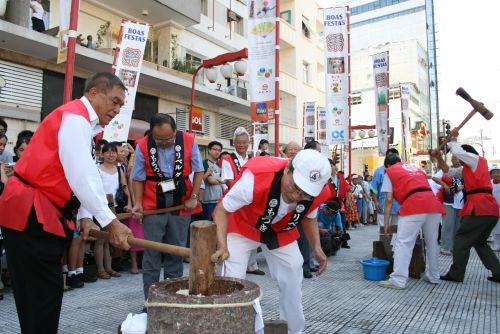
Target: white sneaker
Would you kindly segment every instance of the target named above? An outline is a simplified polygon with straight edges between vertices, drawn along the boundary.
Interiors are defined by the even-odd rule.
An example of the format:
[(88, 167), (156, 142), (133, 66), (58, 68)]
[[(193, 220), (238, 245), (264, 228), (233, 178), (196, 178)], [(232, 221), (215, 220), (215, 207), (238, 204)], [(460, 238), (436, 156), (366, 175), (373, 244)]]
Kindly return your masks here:
[(421, 279), (426, 282), (430, 284), (436, 285), (439, 284), (439, 280), (438, 282), (431, 281), (427, 275), (425, 273)]
[(385, 288), (389, 288), (398, 290), (402, 290), (406, 288), (405, 287), (401, 287), (397, 285), (390, 279), (382, 281), (381, 281), (377, 284), (380, 286)]

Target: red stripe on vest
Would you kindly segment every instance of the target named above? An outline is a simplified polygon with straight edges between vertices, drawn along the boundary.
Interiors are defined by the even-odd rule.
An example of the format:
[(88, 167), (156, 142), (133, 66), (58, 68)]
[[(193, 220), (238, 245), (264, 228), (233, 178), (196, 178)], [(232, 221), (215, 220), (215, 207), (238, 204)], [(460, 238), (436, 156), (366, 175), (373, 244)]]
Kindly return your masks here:
[[(392, 184), (393, 190), (393, 195), (397, 202), (402, 204), (398, 214), (400, 216), (404, 216), (428, 213), (439, 213), (444, 215), (444, 208), (430, 189), (426, 174), (421, 170), (415, 166), (402, 163), (397, 163), (386, 169), (385, 170)], [(413, 194), (405, 200), (405, 198), (412, 190), (421, 188), (429, 188), (429, 191), (425, 192), (417, 192)]]
[(78, 99), (63, 105), (51, 112), (42, 122), (36, 131), (22, 157), (17, 163), (14, 169), (17, 174), (30, 183), (33, 187), (28, 186), (15, 177), (10, 177), (0, 199), (0, 225), (14, 230), (23, 231), (26, 227), (28, 216), (34, 205), (38, 221), (42, 224), (45, 231), (62, 237), (66, 236), (60, 220), (61, 215), (58, 208), (62, 208), (70, 200), (72, 192), (66, 179), (59, 155), (58, 135), (64, 112), (82, 116), (90, 123), (88, 111), (82, 101)]
[[(492, 194), (482, 193), (478, 193), (465, 196), (467, 197), (463, 208), (460, 213), (461, 216), (468, 216), (473, 215), (477, 216), (490, 215), (499, 217), (499, 206)], [(468, 165), (464, 165), (462, 174), (464, 179), (465, 191), (469, 192), (476, 189), (492, 189), (488, 168), (487, 160), (482, 157), (479, 157), (478, 165), (474, 173)]]
[[(284, 170), (289, 161), (288, 159), (277, 158), (273, 157), (255, 157), (251, 159), (242, 167), (241, 174), (247, 169), (251, 171), (254, 176), (253, 202), (249, 205), (243, 207), (233, 213), (229, 213), (229, 220), (228, 233), (237, 233), (255, 241), (260, 242), (261, 238), (261, 233), (255, 226), (259, 218), (263, 213), (266, 207), (269, 190), (276, 172)], [(285, 246), (298, 239), (299, 233), (297, 228), (287, 231), (281, 231), (287, 225), (295, 211), (291, 211), (278, 222), (271, 225), (271, 227), (277, 234), (279, 247)], [(315, 210), (331, 196), (329, 188), (325, 186), (319, 196), (315, 198), (306, 215)]]

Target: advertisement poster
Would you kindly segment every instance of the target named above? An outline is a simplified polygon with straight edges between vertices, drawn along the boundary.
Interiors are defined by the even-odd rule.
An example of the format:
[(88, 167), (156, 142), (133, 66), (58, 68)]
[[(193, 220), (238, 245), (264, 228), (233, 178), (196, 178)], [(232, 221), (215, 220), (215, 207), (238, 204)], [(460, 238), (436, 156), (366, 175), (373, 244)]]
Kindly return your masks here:
[(408, 154), (407, 150), (409, 150), (409, 146), (407, 145), (409, 140), (409, 112), (410, 90), (410, 86), (408, 83), (400, 84), (400, 96), (401, 106), (402, 128), (402, 136), (401, 143), (402, 147), (401, 154), (402, 161), (408, 163)]
[(259, 144), (262, 139), (264, 139), (268, 140), (268, 122), (255, 122), (253, 125), (253, 140), (254, 138), (253, 145), (253, 150), (254, 154), (256, 154), (259, 148)]
[(326, 109), (322, 107), (318, 107), (317, 112), (317, 139), (321, 146), (321, 152), (323, 156), (329, 157), (329, 143), (327, 139), (327, 132), (328, 128), (327, 125), (329, 122), (327, 118), (327, 114)]
[(316, 117), (315, 102), (304, 102), (304, 108), (303, 118), (304, 122), (303, 139), (303, 145), (315, 139), (316, 131)]
[(105, 129), (103, 138), (109, 141), (127, 141), (132, 115), (135, 105), (135, 100), (145, 47), (149, 31), (149, 25), (139, 23), (135, 23), (124, 20), (122, 22), (114, 57), (113, 71), (122, 81), (127, 89), (125, 96), (125, 102), (121, 109), (119, 114), (115, 117)]
[(387, 51), (373, 55), (373, 66), (375, 89), (375, 100), (376, 122), (379, 153), (379, 156), (384, 156), (389, 146), (389, 95), (388, 97), (389, 89), (389, 53)]
[(329, 8), (324, 10), (325, 60), (326, 73), (325, 74), (326, 110), (328, 114), (327, 118), (329, 122), (326, 133), (329, 144), (338, 145), (348, 145), (349, 141), (349, 106), (348, 102), (349, 92), (349, 38), (348, 31), (349, 21), (347, 15), (347, 7), (339, 7), (337, 8)]
[(59, 21), (59, 31), (57, 36), (59, 41), (58, 42), (57, 65), (66, 62), (67, 58), (67, 52), (69, 37), (69, 28), (70, 18), (71, 4), (71, 0), (60, 0), (59, 5), (59, 14), (60, 12)]
[(251, 119), (255, 122), (264, 122), (274, 117), (275, 105), (275, 89), (276, 77), (275, 73), (276, 65), (276, 0), (247, 0), (248, 14), (248, 72), (250, 97)]
[(191, 114), (192, 130), (193, 133), (202, 134), (204, 133), (203, 124), (203, 113), (202, 109), (194, 106)]

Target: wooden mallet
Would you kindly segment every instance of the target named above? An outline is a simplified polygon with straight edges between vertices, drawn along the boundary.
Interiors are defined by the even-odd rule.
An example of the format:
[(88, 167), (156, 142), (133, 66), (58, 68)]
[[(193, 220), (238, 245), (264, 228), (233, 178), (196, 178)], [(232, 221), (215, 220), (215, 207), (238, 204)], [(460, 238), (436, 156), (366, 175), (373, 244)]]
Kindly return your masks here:
[[(490, 111), (480, 102), (474, 99), (461, 87), (456, 90), (456, 94), (461, 97), (472, 105), (473, 109), (467, 116), (460, 124), (457, 128), (459, 130), (473, 117), (475, 113), (479, 113), (487, 120), (489, 120), (495, 115)], [(452, 136), (448, 136), (439, 147), (439, 150), (443, 149), (447, 142), (449, 142)]]

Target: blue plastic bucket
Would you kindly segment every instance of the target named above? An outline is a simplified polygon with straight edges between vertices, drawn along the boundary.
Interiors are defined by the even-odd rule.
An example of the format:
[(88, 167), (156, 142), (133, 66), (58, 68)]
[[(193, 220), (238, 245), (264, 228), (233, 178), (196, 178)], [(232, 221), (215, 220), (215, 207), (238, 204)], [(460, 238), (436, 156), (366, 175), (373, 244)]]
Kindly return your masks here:
[(360, 262), (363, 266), (364, 278), (371, 281), (380, 281), (385, 279), (386, 275), (386, 271), (388, 266), (390, 262), (386, 260), (375, 258), (369, 258), (371, 259), (360, 260)]

